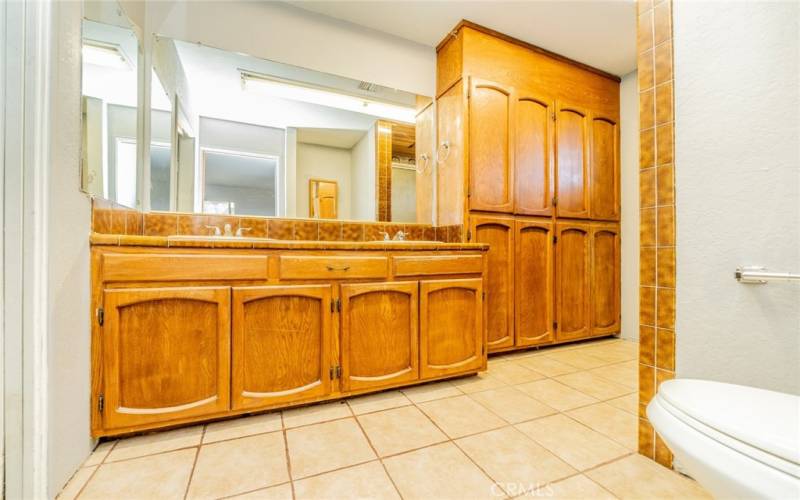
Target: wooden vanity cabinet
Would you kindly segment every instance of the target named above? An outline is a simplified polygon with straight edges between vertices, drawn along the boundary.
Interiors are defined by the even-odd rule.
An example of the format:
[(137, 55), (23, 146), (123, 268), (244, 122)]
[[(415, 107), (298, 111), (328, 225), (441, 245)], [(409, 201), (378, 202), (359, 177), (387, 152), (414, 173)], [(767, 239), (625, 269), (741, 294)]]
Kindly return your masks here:
[(555, 341), (554, 306), (554, 229), (552, 221), (547, 219), (521, 219), (516, 221), (515, 232), (515, 281), (514, 286), (515, 294), (515, 345), (520, 347), (546, 344)]
[(231, 328), (233, 348), (233, 371), (231, 380), (233, 409), (252, 409), (325, 396), (331, 393), (331, 361), (333, 312), (331, 310), (332, 284), (319, 285), (292, 285), (241, 287), (233, 287), (233, 318)]
[(568, 340), (588, 337), (591, 333), (591, 229), (590, 223), (566, 222), (558, 222), (555, 229), (556, 243), (556, 317), (557, 327), (556, 336), (557, 340)]
[(485, 331), (483, 327), (483, 303), (482, 296), (483, 288), (481, 279), (452, 279), (420, 281), (420, 374), (422, 378), (434, 378), (454, 374), (481, 370), (485, 363)]
[(365, 389), (375, 389), (417, 380), (419, 376), (418, 331), (418, 281), (377, 283), (341, 284), (341, 382), (343, 392)]
[(556, 117), (556, 186), (555, 190), (557, 203), (556, 208), (557, 217), (582, 218), (589, 218), (590, 213), (589, 209), (590, 197), (588, 133), (588, 114), (584, 109), (563, 103), (558, 103)]
[(471, 242), (490, 244), (490, 248), (487, 254), (489, 272), (486, 280), (487, 304), (485, 317), (488, 334), (488, 347), (491, 352), (514, 346), (514, 321), (515, 299), (514, 292), (515, 270), (515, 220), (510, 217), (479, 215), (471, 215), (469, 235)]
[(553, 211), (554, 164), (554, 145), (555, 103), (549, 98), (534, 91), (519, 88), (515, 94), (515, 128), (514, 141), (515, 149), (514, 160), (515, 164), (514, 173), (515, 187), (514, 214), (538, 216), (551, 216)]
[(227, 287), (142, 288), (106, 289), (103, 294), (104, 307), (102, 344), (104, 392), (98, 402), (102, 415), (102, 426), (108, 430), (133, 428), (169, 420), (214, 414), (227, 410), (229, 406), (230, 368), (230, 293)]
[(619, 332), (621, 326), (620, 289), (620, 237), (618, 224), (593, 224), (591, 231), (591, 287), (592, 301), (591, 324), (591, 334), (596, 336)]
[(590, 194), (590, 205), (591, 219), (600, 220), (618, 221), (620, 217), (620, 168), (619, 129), (617, 120), (600, 114), (593, 113), (590, 122)]

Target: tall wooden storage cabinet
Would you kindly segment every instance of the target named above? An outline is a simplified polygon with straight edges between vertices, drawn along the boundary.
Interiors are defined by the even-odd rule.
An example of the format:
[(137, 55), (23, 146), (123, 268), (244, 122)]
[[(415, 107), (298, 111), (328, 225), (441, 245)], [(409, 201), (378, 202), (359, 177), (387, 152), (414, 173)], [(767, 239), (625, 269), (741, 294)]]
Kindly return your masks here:
[(436, 212), (438, 225), (464, 224), (466, 240), (490, 244), (487, 289), (488, 346), (491, 352), (612, 334), (619, 332), (619, 78), (462, 20), (437, 49), (437, 185)]

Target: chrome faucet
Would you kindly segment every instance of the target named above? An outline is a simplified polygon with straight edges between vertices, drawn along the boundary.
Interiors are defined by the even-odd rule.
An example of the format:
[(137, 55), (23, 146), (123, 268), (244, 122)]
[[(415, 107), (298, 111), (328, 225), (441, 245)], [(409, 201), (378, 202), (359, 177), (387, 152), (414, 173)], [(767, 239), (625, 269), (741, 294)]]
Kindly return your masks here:
[(242, 237), (244, 232), (249, 231), (252, 229), (249, 227), (241, 227), (240, 225), (236, 231), (235, 236), (240, 237)]
[(206, 225), (205, 227), (210, 230), (214, 230), (213, 231), (214, 236), (220, 236), (223, 234), (222, 233), (219, 227), (215, 225)]
[(399, 230), (392, 239), (395, 241), (405, 241), (406, 239), (406, 233), (401, 230)]
[(231, 224), (227, 223), (225, 224), (224, 225), (224, 235), (227, 236), (233, 236), (233, 233)]
[(378, 234), (381, 234), (383, 238), (383, 241), (391, 241), (392, 238), (391, 237), (388, 232), (384, 231), (382, 231)]

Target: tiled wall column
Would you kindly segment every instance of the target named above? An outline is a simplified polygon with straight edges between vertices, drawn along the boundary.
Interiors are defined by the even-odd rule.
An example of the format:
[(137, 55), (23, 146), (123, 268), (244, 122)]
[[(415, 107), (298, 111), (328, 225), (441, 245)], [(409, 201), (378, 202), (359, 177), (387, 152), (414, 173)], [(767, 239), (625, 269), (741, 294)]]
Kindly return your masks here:
[(666, 466), (671, 466), (672, 455), (647, 421), (645, 410), (660, 383), (675, 376), (675, 222), (673, 86), (672, 17), (672, 0), (638, 0), (638, 36), (637, 43), (640, 115), (640, 279), (639, 452)]

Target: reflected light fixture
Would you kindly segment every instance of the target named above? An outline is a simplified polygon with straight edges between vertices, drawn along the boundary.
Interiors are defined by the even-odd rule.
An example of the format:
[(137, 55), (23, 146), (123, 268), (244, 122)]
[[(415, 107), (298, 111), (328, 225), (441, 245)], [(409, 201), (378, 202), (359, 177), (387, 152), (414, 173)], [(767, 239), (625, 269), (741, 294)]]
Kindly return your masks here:
[(82, 55), (84, 63), (115, 69), (124, 70), (132, 70), (133, 66), (124, 53), (119, 45), (94, 40), (84, 39), (82, 47)]
[(270, 96), (321, 105), (369, 115), (405, 123), (415, 124), (416, 109), (412, 107), (407, 107), (371, 99), (301, 82), (292, 81), (239, 69), (240, 70), (242, 89), (247, 90), (256, 88)]

